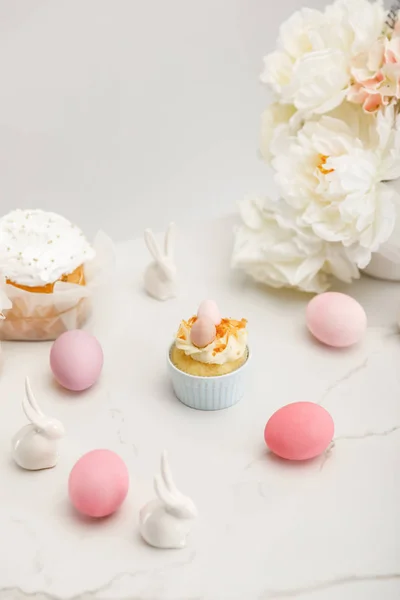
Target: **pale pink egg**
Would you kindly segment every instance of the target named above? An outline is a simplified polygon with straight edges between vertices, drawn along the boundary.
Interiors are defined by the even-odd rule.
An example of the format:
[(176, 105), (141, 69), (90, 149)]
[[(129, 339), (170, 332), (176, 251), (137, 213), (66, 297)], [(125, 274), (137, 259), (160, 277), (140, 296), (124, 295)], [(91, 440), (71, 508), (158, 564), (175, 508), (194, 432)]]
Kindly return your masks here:
[(334, 292), (328, 292), (315, 296), (309, 303), (306, 312), (306, 320), (307, 326), (310, 331), (320, 342), (333, 347), (347, 347), (359, 342), (366, 330), (367, 324), (367, 319), (366, 314), (362, 306), (353, 298), (345, 294)]
[(128, 470), (123, 460), (115, 452), (100, 449), (91, 451), (81, 457), (76, 463), (70, 473), (68, 485), (69, 496), (72, 503), (79, 512), (88, 516), (98, 518), (107, 516), (113, 513), (121, 506), (127, 495), (129, 486), (129, 477)]
[(199, 348), (205, 347), (214, 341), (216, 334), (216, 328), (214, 324), (209, 317), (204, 316), (198, 318), (192, 326), (190, 334), (190, 339), (193, 345)]
[(203, 300), (200, 305), (197, 314), (198, 317), (206, 317), (210, 318), (214, 325), (219, 325), (221, 322), (221, 315), (218, 306), (214, 300)]
[(307, 460), (322, 454), (328, 447), (332, 440), (334, 433), (334, 423), (332, 417), (322, 406), (309, 402), (296, 402), (285, 406), (274, 413), (266, 424), (264, 435), (265, 442), (271, 451), (282, 458), (295, 461)]
[(53, 343), (50, 354), (50, 365), (55, 378), (64, 387), (73, 391), (82, 391), (92, 386), (97, 380), (101, 373), (103, 365), (103, 352), (99, 342), (94, 336), (83, 330), (72, 330), (64, 333)]

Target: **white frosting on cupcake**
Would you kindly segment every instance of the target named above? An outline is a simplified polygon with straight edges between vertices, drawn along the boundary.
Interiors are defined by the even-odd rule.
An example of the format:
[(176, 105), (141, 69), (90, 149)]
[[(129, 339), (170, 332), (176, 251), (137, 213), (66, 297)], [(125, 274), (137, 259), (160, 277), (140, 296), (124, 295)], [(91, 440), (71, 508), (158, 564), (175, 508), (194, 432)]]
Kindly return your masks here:
[[(190, 341), (190, 331), (194, 320), (193, 318), (187, 322), (183, 320), (175, 339), (176, 347), (196, 361), (208, 364), (216, 364), (220, 365), (237, 360), (245, 354), (248, 340), (248, 334), (245, 325), (245, 321), (238, 322), (227, 319), (222, 319), (220, 327), (221, 331), (219, 336), (218, 326), (217, 329), (217, 336), (215, 340), (204, 348), (198, 348)], [(224, 323), (232, 325), (230, 327), (224, 327)]]
[(17, 284), (31, 287), (44, 285), (55, 282), (63, 275), (68, 275), (85, 262), (94, 258), (95, 252), (84, 236), (80, 229), (63, 217), (53, 213), (40, 210), (18, 210), (9, 213), (0, 219), (0, 268), (4, 276), (9, 280)]

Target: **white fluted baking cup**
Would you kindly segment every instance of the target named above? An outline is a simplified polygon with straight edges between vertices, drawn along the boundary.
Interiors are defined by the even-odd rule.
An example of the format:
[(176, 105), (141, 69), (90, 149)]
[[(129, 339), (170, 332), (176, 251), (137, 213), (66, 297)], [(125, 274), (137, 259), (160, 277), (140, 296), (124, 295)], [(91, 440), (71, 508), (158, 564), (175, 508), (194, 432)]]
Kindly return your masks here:
[(206, 377), (194, 376), (178, 369), (172, 362), (170, 356), (173, 346), (168, 351), (168, 367), (175, 395), (182, 403), (194, 409), (210, 411), (228, 408), (234, 405), (242, 399), (245, 393), (248, 367), (251, 356), (249, 348), (246, 349), (247, 355), (247, 359), (243, 365), (230, 373), (223, 375), (211, 377)]

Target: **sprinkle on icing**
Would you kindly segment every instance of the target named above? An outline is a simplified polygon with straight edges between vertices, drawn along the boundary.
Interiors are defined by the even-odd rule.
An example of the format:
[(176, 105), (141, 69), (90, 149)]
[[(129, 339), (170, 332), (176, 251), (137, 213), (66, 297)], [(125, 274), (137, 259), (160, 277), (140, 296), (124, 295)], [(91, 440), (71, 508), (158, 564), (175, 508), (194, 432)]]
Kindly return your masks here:
[(31, 287), (44, 285), (55, 282), (63, 276), (71, 273), (81, 265), (94, 258), (95, 252), (86, 239), (81, 230), (65, 218), (54, 213), (37, 210), (22, 210), (18, 209), (9, 213), (0, 219), (0, 267), (3, 275), (9, 280), (17, 284)]

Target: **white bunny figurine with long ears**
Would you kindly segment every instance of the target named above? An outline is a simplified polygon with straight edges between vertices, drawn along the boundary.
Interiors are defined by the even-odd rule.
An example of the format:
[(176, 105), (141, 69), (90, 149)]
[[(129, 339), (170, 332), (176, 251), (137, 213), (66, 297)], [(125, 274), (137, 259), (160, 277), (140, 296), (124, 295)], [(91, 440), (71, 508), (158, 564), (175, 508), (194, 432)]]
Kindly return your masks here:
[(157, 498), (151, 501), (142, 508), (140, 512), (139, 522), (140, 532), (144, 540), (151, 546), (164, 549), (180, 549), (186, 547), (186, 540), (192, 526), (192, 522), (197, 516), (197, 510), (192, 500), (178, 491), (173, 481), (166, 455), (164, 450), (161, 460), (161, 473), (156, 475), (154, 479), (154, 486)]
[(144, 283), (145, 289), (149, 295), (158, 300), (163, 301), (171, 298), (176, 297), (178, 291), (177, 274), (177, 269), (173, 257), (175, 230), (174, 222), (170, 224), (165, 235), (164, 246), (164, 252), (162, 252), (157, 243), (154, 234), (150, 229), (146, 229), (144, 233), (145, 242), (154, 260), (147, 268), (144, 275)]
[(47, 417), (41, 410), (33, 394), (28, 377), (26, 377), (25, 384), (25, 395), (22, 401), (22, 406), (26, 416), (31, 423), (25, 426), (17, 432), (12, 441), (12, 452), (15, 462), (24, 469), (29, 470), (38, 470), (52, 468), (57, 464), (58, 457), (57, 446), (57, 441), (64, 436), (64, 427), (56, 418)]

